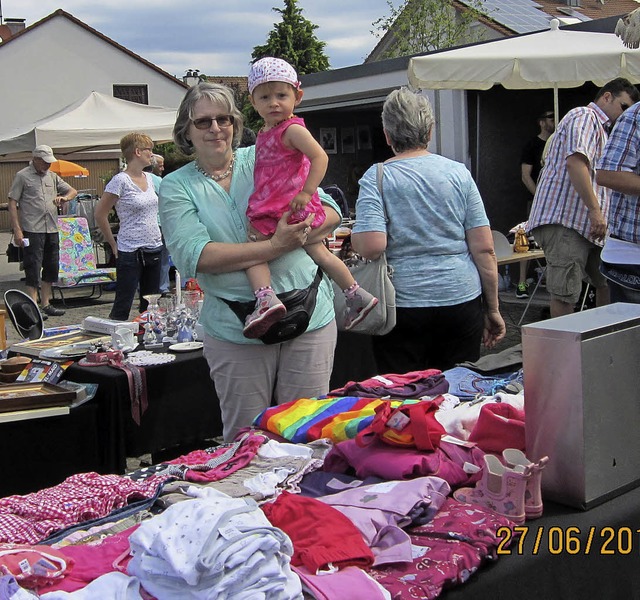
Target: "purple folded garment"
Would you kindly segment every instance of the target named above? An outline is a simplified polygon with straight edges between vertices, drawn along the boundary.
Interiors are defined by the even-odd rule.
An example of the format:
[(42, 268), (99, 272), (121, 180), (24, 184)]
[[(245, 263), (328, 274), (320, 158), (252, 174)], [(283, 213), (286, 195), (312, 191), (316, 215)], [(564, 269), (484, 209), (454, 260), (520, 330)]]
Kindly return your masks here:
[(442, 373), (438, 373), (417, 381), (395, 386), (376, 385), (368, 384), (364, 382), (353, 382), (341, 389), (332, 391), (330, 395), (366, 397), (374, 398), (411, 399), (416, 399), (426, 396), (437, 396), (448, 392), (449, 388), (449, 384), (446, 378)]
[(355, 470), (356, 476), (360, 478), (375, 476), (388, 480), (412, 479), (424, 476), (434, 475), (443, 479), (453, 488), (462, 486), (473, 485), (480, 477), (480, 471), (474, 474), (466, 473), (463, 467), (465, 462), (481, 467), (484, 463), (484, 452), (477, 447), (467, 448), (450, 442), (440, 441), (440, 447), (431, 452), (423, 452), (413, 448), (393, 447), (377, 439), (365, 447), (358, 446), (355, 440), (346, 440), (336, 445), (326, 456), (323, 471), (342, 473)]

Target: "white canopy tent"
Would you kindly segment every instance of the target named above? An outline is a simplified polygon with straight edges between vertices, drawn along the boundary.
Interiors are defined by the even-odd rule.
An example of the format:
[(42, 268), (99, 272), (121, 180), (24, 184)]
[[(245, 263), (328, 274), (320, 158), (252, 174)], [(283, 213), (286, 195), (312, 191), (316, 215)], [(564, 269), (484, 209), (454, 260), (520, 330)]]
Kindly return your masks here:
[(625, 47), (620, 39), (614, 34), (567, 30), (560, 30), (558, 21), (554, 19), (550, 22), (551, 30), (507, 38), (456, 49), (411, 58), (408, 69), (408, 81), (415, 87), (425, 89), (461, 89), (486, 90), (499, 83), (508, 89), (535, 89), (552, 88), (554, 92), (554, 110), (558, 119), (558, 89), (578, 87), (589, 81), (599, 86), (616, 77), (625, 77), (633, 83), (640, 83), (640, 49), (630, 49)]
[(172, 131), (176, 117), (176, 109), (143, 105), (119, 99), (94, 91), (86, 97), (31, 125), (0, 133), (0, 155), (29, 152), (38, 144), (46, 144), (52, 147), (57, 153), (74, 152), (98, 149), (118, 148), (120, 139), (129, 132), (138, 131), (146, 133), (157, 143), (172, 140)]

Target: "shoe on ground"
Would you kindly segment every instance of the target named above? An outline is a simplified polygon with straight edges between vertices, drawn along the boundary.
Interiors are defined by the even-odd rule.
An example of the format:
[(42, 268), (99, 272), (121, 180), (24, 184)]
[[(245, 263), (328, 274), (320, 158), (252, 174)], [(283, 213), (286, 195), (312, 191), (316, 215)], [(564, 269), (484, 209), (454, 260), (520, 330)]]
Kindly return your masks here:
[(257, 299), (254, 311), (246, 318), (243, 330), (243, 334), (246, 338), (253, 339), (258, 338), (266, 333), (271, 327), (271, 326), (284, 317), (287, 311), (285, 306), (273, 292)]
[(378, 299), (362, 288), (358, 288), (354, 294), (346, 299), (346, 305), (344, 321), (345, 330), (349, 330), (366, 318), (366, 317), (377, 304)]
[(528, 284), (523, 282), (524, 283), (519, 283), (516, 289), (516, 298), (521, 299), (530, 297), (529, 296), (528, 291), (529, 287)]
[(52, 316), (63, 316), (65, 313), (65, 311), (61, 309), (56, 308), (49, 304), (41, 308), (41, 312), (43, 315)]

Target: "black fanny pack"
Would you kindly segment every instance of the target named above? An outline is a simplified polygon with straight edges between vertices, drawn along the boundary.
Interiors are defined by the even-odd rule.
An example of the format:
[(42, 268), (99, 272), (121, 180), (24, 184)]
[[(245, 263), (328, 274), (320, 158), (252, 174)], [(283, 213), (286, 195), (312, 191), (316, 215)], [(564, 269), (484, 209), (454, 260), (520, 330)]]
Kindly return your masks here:
[[(266, 344), (273, 344), (285, 342), (299, 336), (306, 331), (315, 308), (318, 288), (323, 276), (322, 268), (318, 267), (316, 275), (310, 286), (304, 289), (296, 289), (276, 295), (288, 309), (286, 315), (280, 320), (272, 325), (259, 339)], [(244, 325), (247, 316), (252, 313), (255, 307), (255, 301), (240, 302), (228, 300), (221, 298), (230, 308)]]

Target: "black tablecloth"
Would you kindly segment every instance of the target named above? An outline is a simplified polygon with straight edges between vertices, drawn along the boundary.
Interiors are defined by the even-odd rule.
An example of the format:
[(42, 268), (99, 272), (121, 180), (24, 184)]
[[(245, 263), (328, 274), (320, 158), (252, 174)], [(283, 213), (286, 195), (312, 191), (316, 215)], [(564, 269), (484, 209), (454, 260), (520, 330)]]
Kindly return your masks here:
[(24, 494), (55, 485), (74, 473), (93, 471), (107, 472), (105, 462), (105, 430), (101, 428), (99, 414), (101, 407), (98, 403), (90, 402), (71, 410), (69, 415), (0, 423), (0, 497), (15, 494)]
[(128, 381), (125, 372), (109, 366), (83, 367), (75, 363), (66, 370), (64, 378), (74, 382), (99, 384), (95, 398), (71, 410), (69, 415), (27, 420), (0, 424), (0, 495), (21, 494), (56, 485), (72, 474), (91, 471), (102, 473), (125, 473), (126, 458), (151, 453), (154, 463), (166, 456), (175, 457), (182, 451), (205, 447), (206, 441), (223, 433), (218, 400), (202, 350), (192, 352), (177, 354), (174, 362), (145, 367), (147, 384), (148, 408), (138, 426), (132, 418)]
[[(151, 453), (154, 462), (176, 457), (181, 451), (206, 447), (206, 441), (223, 433), (218, 400), (202, 351), (176, 354), (175, 362), (146, 367), (149, 406), (138, 426), (132, 418), (127, 377), (123, 371), (109, 366), (84, 367), (75, 363), (66, 370), (64, 378), (74, 382), (99, 384), (95, 399), (71, 410), (70, 415), (0, 424), (0, 495), (30, 492), (55, 485), (74, 473), (93, 471), (101, 473), (123, 473), (126, 468), (126, 458)], [(341, 387), (348, 381), (368, 378), (376, 373), (369, 336), (340, 332), (338, 337), (331, 388)]]
[(330, 389), (342, 388), (348, 381), (360, 381), (371, 377), (377, 374), (372, 348), (371, 336), (361, 334), (345, 332), (339, 332), (334, 358), (333, 372), (330, 381)]
[(122, 370), (111, 367), (85, 367), (75, 364), (69, 367), (65, 373), (65, 379), (82, 383), (98, 383), (98, 392), (94, 400), (99, 405), (101, 429), (100, 436), (104, 454), (104, 471), (109, 472), (124, 472), (127, 457), (137, 456), (147, 453), (156, 454), (163, 450), (191, 446), (202, 446), (206, 440), (222, 434), (222, 427), (218, 401), (202, 350), (192, 352), (177, 354), (174, 362), (145, 367), (147, 387), (148, 407), (138, 426), (132, 417), (128, 382), (126, 374)]

